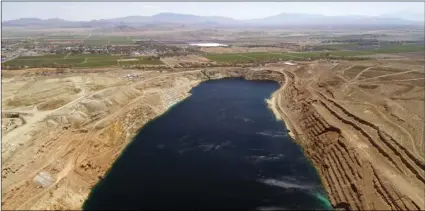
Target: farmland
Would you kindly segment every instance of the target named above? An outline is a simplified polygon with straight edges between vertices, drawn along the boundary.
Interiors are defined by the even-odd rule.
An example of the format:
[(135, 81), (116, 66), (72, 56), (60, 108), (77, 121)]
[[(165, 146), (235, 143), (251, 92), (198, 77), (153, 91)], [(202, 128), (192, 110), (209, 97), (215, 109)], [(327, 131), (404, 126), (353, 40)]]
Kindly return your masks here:
[[(369, 50), (358, 51), (342, 50), (326, 51), (326, 55), (324, 51), (298, 52), (252, 52), (230, 53), (206, 53), (202, 56), (212, 61), (223, 63), (230, 63), (262, 61), (279, 60), (285, 61), (292, 60), (312, 60), (322, 58), (325, 56), (329, 56), (335, 58), (342, 58), (367, 57), (371, 55), (378, 54), (404, 53), (409, 52), (419, 52), (424, 51), (424, 47), (416, 45), (392, 45)], [(136, 57), (102, 54), (72, 54), (67, 56), (66, 54), (56, 54), (52, 55), (19, 57), (13, 60), (5, 62), (1, 65), (4, 67), (11, 66), (21, 66), (36, 67), (34, 66), (50, 67), (57, 66), (78, 67), (82, 68), (87, 67), (129, 66), (136, 65), (159, 65), (163, 64), (159, 59), (149, 60), (145, 57)], [(110, 39), (101, 40), (103, 42), (125, 42), (126, 37), (122, 37), (119, 39), (114, 41)], [(92, 45), (100, 40), (94, 39)]]
[[(320, 57), (324, 53), (321, 51), (315, 51), (313, 52), (258, 52), (238, 53), (206, 54), (205, 57), (211, 60), (218, 62), (242, 62), (274, 59), (283, 60), (312, 59), (316, 59)], [(413, 52), (419, 52), (424, 51), (424, 47), (417, 45), (391, 45), (369, 50), (357, 51), (342, 50), (328, 51), (329, 56), (336, 57), (359, 57), (371, 55), (376, 54), (383, 54)]]
[[(247, 61), (264, 60), (292, 60), (303, 59), (301, 60), (308, 59), (316, 59), (320, 57), (323, 52), (299, 52), (283, 53), (275, 52), (277, 53), (267, 52), (257, 52), (253, 53), (237, 53), (215, 54), (208, 54), (204, 56), (211, 60), (219, 62), (237, 62), (241, 61), (243, 62)], [(343, 51), (331, 51), (328, 55), (338, 57), (345, 56), (355, 56), (371, 54), (367, 52)]]
[[(33, 56), (19, 57), (16, 59), (6, 62), (1, 65), (6, 66), (30, 66), (28, 67), (39, 66), (46, 67), (58, 65), (65, 65), (75, 67), (102, 67), (115, 66), (138, 65), (159, 65), (163, 63), (159, 60), (149, 60), (145, 57), (114, 56), (106, 54), (74, 55), (66, 55), (62, 54), (60, 55), (55, 55)], [(126, 60), (124, 61), (116, 61), (118, 60)]]
[(246, 61), (265, 60), (273, 59), (288, 60), (300, 58), (310, 58), (318, 56), (321, 52), (313, 53), (308, 52), (304, 53), (282, 53), (262, 52), (254, 52), (250, 53), (235, 53), (213, 54), (206, 54), (205, 57), (211, 60), (219, 62), (244, 62)]
[(119, 67), (120, 66), (124, 66), (141, 65), (160, 65), (164, 63), (160, 60), (154, 59), (156, 60), (149, 60), (145, 58), (135, 58), (133, 59), (128, 59), (118, 60)]
[(384, 46), (384, 47), (373, 50), (374, 52), (381, 53), (395, 53), (414, 52), (418, 52), (425, 51), (425, 47), (422, 45), (392, 45), (388, 46)]

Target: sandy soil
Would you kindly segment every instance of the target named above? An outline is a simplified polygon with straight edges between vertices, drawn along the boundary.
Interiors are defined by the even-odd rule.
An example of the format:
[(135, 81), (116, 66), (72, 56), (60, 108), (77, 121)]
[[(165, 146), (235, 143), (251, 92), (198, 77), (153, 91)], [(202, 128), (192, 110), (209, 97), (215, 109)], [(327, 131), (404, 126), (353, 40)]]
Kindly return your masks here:
[(188, 96), (191, 88), (204, 80), (234, 76), (240, 76), (250, 79), (267, 79), (279, 81), (283, 85), (268, 102), (277, 117), (283, 119), (297, 143), (301, 145), (318, 170), (332, 203), (336, 207), (346, 204), (352, 209), (425, 209), (424, 196), (425, 181), (424, 170), (425, 157), (423, 142), (424, 91), (423, 66), (417, 65), (403, 66), (403, 70), (388, 62), (370, 61), (329, 63), (305, 62), (295, 66), (287, 66), (280, 64), (270, 64), (264, 69), (219, 68), (187, 71), (181, 68), (168, 72), (113, 69), (72, 71), (59, 74), (38, 75), (24, 70), (3, 72), (2, 129), (2, 209), (79, 209), (95, 183), (102, 179), (104, 174), (141, 126), (153, 118), (163, 113), (172, 105)]

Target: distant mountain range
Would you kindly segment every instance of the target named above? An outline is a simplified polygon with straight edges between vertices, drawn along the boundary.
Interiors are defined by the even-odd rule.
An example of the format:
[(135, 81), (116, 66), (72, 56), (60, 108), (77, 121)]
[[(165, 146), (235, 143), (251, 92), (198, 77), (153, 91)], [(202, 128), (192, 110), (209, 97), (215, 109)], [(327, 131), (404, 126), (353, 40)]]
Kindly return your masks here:
[(405, 10), (406, 11), (395, 12), (397, 13), (392, 13), (381, 15), (381, 17), (397, 17), (401, 19), (407, 20), (418, 21), (423, 23), (425, 19), (425, 14), (414, 12), (409, 11)]
[(52, 19), (24, 18), (2, 22), (2, 27), (30, 27), (63, 28), (97, 28), (114, 27), (122, 25), (129, 27), (136, 27), (155, 24), (171, 24), (203, 26), (268, 26), (321, 25), (325, 26), (356, 25), (423, 25), (423, 21), (416, 21), (408, 20), (386, 16), (373, 17), (361, 16), (331, 16), (307, 14), (284, 13), (264, 18), (247, 20), (236, 20), (228, 17), (212, 16), (201, 16), (184, 14), (170, 13), (162, 13), (152, 16), (132, 16), (117, 18), (86, 21), (69, 21), (61, 19)]

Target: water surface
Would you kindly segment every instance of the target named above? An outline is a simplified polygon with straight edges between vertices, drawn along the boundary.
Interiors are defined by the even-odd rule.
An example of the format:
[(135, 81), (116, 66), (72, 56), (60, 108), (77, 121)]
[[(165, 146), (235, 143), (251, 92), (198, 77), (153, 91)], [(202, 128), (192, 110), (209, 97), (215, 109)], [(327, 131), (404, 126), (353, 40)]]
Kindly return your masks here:
[(221, 79), (202, 83), (193, 89), (190, 97), (176, 105), (163, 115), (145, 125), (111, 168), (103, 181), (99, 182), (84, 205), (84, 209), (111, 209), (115, 208), (128, 209), (136, 208), (147, 209), (177, 209), (181, 208), (204, 209), (238, 208), (243, 209), (327, 209), (327, 199), (323, 192), (319, 177), (298, 146), (287, 136), (287, 130), (282, 122), (278, 122), (264, 101), (279, 87), (279, 83), (268, 81), (248, 81), (240, 79)]

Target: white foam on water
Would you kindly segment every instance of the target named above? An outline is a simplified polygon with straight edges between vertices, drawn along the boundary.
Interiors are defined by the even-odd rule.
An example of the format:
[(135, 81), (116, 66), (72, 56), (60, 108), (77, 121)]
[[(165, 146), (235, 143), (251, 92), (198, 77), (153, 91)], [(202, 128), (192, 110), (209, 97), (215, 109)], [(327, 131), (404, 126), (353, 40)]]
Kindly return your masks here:
[(236, 119), (240, 119), (244, 121), (245, 122), (256, 122), (248, 118), (242, 117), (236, 117)]
[(271, 155), (263, 156), (249, 156), (248, 158), (252, 159), (256, 161), (265, 161), (276, 160), (280, 159), (284, 157), (284, 154), (269, 154)]
[(260, 132), (256, 132), (256, 134), (257, 134), (270, 137), (276, 138), (283, 137), (287, 137), (286, 133), (282, 132), (264, 131)]
[(220, 144), (215, 146), (215, 150), (217, 150), (223, 147), (230, 145), (232, 142), (230, 141), (226, 141)]
[(325, 206), (329, 209), (333, 209), (332, 205), (328, 199), (327, 198), (327, 197), (318, 192), (316, 193), (315, 194), (316, 198), (323, 202)]
[(253, 121), (247, 118), (241, 118), (246, 122), (253, 122)]
[(186, 135), (182, 137), (178, 140), (181, 141), (189, 137), (191, 135)]
[(197, 146), (202, 149), (204, 151), (210, 151), (210, 150), (215, 148), (215, 145), (211, 144), (204, 144)]
[(262, 179), (258, 181), (268, 185), (275, 186), (287, 189), (292, 189), (290, 188), (297, 189), (306, 190), (310, 190), (314, 188), (314, 186), (310, 185), (303, 185), (284, 180), (268, 179)]
[[(325, 207), (324, 210), (333, 210), (333, 208), (327, 197), (320, 192), (316, 192), (315, 189), (318, 187), (314, 185), (303, 185), (298, 183), (300, 183), (296, 178), (288, 177), (283, 177), (285, 178), (280, 180), (268, 178), (270, 179), (263, 179), (257, 180), (263, 183), (271, 186), (275, 186), (286, 189), (295, 189), (304, 190), (308, 193), (314, 196), (323, 203), (324, 207)], [(277, 207), (258, 207), (257, 210), (285, 210), (285, 208)]]

